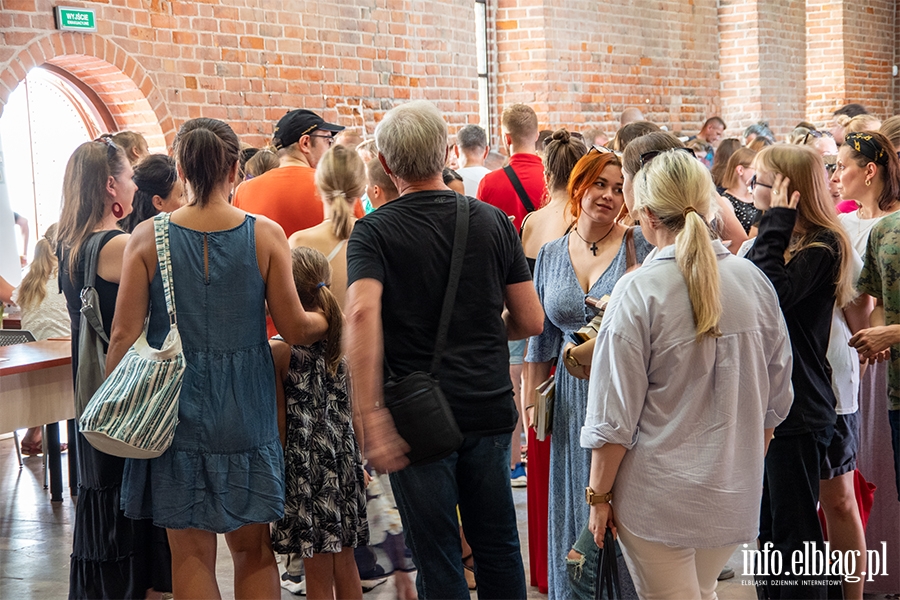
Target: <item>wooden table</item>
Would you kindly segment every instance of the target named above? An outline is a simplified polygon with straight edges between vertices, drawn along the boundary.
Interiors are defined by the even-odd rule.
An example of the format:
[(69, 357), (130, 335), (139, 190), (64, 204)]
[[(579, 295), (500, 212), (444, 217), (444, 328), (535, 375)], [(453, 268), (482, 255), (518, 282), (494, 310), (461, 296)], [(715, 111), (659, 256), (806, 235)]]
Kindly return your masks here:
[[(0, 347), (0, 432), (7, 432), (19, 429), (47, 425), (48, 466), (50, 474), (51, 501), (62, 501), (62, 468), (60, 450), (58, 421), (74, 419), (75, 415), (71, 358), (71, 340), (60, 340), (48, 340)], [(74, 439), (70, 439), (69, 466), (71, 475), (74, 465)]]

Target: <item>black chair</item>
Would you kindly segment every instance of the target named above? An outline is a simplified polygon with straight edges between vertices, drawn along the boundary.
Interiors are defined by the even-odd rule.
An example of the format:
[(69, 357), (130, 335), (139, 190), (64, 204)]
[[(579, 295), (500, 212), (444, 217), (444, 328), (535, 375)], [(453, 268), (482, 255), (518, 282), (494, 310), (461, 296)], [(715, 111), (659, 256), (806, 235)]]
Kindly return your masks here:
[(36, 341), (34, 336), (29, 330), (5, 329), (0, 329), (0, 346), (7, 346), (14, 345)]

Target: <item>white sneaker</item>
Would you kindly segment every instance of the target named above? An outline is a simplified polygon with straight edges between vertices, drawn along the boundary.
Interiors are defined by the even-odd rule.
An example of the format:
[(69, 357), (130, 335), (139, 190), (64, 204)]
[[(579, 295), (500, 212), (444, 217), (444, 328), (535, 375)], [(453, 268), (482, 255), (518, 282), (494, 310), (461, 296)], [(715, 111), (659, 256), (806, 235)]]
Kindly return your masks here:
[(293, 576), (286, 572), (282, 574), (280, 585), (284, 589), (295, 595), (304, 596), (306, 595), (306, 584), (304, 576)]
[(515, 468), (511, 469), (511, 487), (516, 488), (522, 488), (527, 487), (527, 478), (525, 468), (523, 463), (520, 462), (516, 464)]

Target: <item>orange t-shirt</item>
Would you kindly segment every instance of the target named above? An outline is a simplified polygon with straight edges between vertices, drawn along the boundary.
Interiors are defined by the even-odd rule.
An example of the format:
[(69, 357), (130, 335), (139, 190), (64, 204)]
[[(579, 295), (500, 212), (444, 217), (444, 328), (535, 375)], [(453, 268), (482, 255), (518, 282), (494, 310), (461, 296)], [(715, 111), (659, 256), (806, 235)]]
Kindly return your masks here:
[(253, 214), (259, 214), (271, 219), (281, 225), (287, 237), (299, 230), (315, 226), (323, 221), (324, 217), (322, 204), (315, 186), (315, 169), (304, 166), (286, 166), (270, 170), (262, 175), (244, 182), (237, 188), (233, 200), (234, 206)]

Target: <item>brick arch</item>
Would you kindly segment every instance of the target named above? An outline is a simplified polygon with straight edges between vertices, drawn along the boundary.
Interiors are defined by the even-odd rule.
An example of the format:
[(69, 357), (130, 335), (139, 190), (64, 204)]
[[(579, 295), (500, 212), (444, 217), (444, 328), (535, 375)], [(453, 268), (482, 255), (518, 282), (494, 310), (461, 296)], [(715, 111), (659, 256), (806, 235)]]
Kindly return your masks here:
[(120, 47), (99, 35), (53, 32), (34, 40), (10, 60), (0, 73), (0, 113), (10, 94), (32, 68), (47, 64), (53, 65), (69, 73), (93, 91), (104, 105), (114, 121), (117, 129), (137, 131), (146, 137), (151, 150), (162, 151), (175, 137), (175, 124), (163, 97), (143, 67)]

